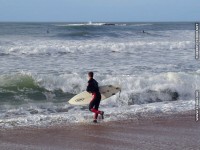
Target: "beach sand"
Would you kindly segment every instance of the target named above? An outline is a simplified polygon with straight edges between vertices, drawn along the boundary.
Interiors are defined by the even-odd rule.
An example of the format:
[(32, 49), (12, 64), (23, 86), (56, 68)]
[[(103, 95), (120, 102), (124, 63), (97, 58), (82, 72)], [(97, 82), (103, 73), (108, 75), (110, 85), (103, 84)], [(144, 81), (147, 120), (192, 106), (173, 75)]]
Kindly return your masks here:
[(198, 150), (200, 149), (200, 122), (195, 122), (195, 116), (192, 111), (188, 113), (172, 115), (168, 115), (160, 117), (143, 117), (139, 119), (133, 119), (122, 121), (109, 122), (94, 124), (73, 124), (59, 127), (39, 128), (29, 128), (7, 129), (0, 130), (0, 150), (69, 150), (92, 150), (96, 149), (103, 150), (150, 150)]

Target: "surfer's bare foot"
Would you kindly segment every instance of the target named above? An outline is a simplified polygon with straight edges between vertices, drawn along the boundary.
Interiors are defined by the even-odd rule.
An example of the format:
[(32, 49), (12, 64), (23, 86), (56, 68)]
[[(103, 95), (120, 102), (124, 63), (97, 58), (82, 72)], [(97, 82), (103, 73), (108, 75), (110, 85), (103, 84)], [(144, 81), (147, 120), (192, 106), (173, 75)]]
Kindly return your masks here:
[(103, 120), (104, 118), (104, 111), (101, 111), (101, 114)]
[(97, 123), (97, 120), (93, 120), (93, 123)]

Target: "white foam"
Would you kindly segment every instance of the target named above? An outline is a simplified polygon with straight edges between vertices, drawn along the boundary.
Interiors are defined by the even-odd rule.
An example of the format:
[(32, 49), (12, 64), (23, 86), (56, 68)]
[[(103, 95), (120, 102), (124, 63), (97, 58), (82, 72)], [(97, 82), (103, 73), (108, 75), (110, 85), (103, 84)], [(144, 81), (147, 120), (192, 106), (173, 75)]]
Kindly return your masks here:
[[(127, 96), (128, 97), (135, 93), (139, 93), (143, 94), (151, 91), (157, 91), (158, 93), (164, 90), (170, 89), (173, 92), (177, 92), (179, 95), (179, 99), (185, 100), (193, 98), (194, 91), (197, 89), (200, 89), (200, 77), (198, 73), (170, 72), (166, 73), (155, 74), (133, 75), (104, 75), (97, 73), (96, 78), (100, 85), (105, 85), (109, 84), (118, 85), (122, 88), (121, 98), (128, 100)], [(40, 75), (35, 73), (27, 72), (22, 71), (21, 74), (23, 76), (31, 76), (35, 81), (37, 83), (42, 87), (51, 91), (58, 89), (60, 89), (64, 92), (72, 93), (77, 94), (85, 90), (87, 83), (87, 79), (85, 74), (79, 74), (75, 73), (69, 74), (63, 74), (55, 76), (53, 75)], [(163, 93), (160, 93), (162, 97)], [(143, 102), (142, 96), (141, 99)], [(1, 79), (4, 80), (5, 78)], [(17, 75), (20, 76), (20, 74)], [(15, 75), (12, 76), (15, 77)]]
[[(118, 52), (125, 52), (134, 53), (139, 51), (148, 52), (157, 52), (161, 53), (170, 50), (171, 53), (183, 53), (183, 52), (187, 53), (188, 52), (183, 50), (193, 49), (194, 42), (193, 38), (195, 33), (190, 30), (168, 30), (164, 31), (146, 31), (150, 34), (144, 35), (137, 32), (129, 31), (118, 32), (123, 35), (125, 35), (117, 38), (112, 38), (105, 36), (100, 37), (102, 38), (94, 39), (74, 40), (70, 39), (70, 40), (65, 39), (42, 37), (20, 36), (21, 37), (15, 36), (8, 36), (0, 37), (2, 44), (0, 46), (1, 53), (21, 56), (22, 55), (40, 55), (44, 54), (48, 55), (52, 55), (54, 56), (60, 53), (77, 53), (75, 54), (82, 53), (91, 53), (91, 52), (95, 53), (104, 52), (104, 53), (113, 51)], [(100, 25), (104, 23), (91, 23), (94, 25)], [(147, 35), (155, 35), (153, 34), (162, 36), (154, 36), (150, 37)], [(147, 24), (138, 24), (141, 25), (149, 25)], [(79, 25), (78, 23), (74, 25)]]
[(62, 26), (60, 27), (65, 26), (100, 26), (106, 24), (104, 23), (95, 23), (90, 22), (86, 23), (78, 23), (64, 24), (57, 24), (54, 26)]
[[(200, 89), (200, 77), (198, 71), (196, 72), (187, 73), (181, 72), (171, 72), (155, 74), (131, 75), (103, 75), (99, 73), (96, 73), (96, 78), (100, 85), (106, 85), (110, 84), (115, 85), (119, 85), (122, 89), (121, 98), (127, 101), (132, 98), (133, 95), (139, 93), (141, 97), (138, 99), (145, 102), (145, 98), (141, 94), (151, 94), (151, 90), (157, 92), (158, 97), (163, 97), (163, 94), (169, 94), (170, 97), (171, 92), (177, 92), (179, 95), (179, 99), (185, 100), (193, 98), (194, 91), (197, 89)], [(0, 76), (0, 81), (1, 85), (13, 85), (16, 81), (21, 80), (27, 76), (33, 79), (35, 83), (44, 88), (50, 91), (54, 91), (55, 90), (60, 89), (64, 92), (72, 93), (77, 94), (85, 90), (87, 85), (87, 76), (83, 73), (66, 73), (58, 75), (45, 75), (29, 72), (22, 71), (21, 73), (15, 74), (15, 73), (8, 76), (4, 75), (5, 76)], [(171, 90), (167, 93), (167, 92), (161, 93), (166, 90)], [(165, 102), (165, 97), (161, 99)], [(156, 93), (152, 93), (153, 96)]]
[[(148, 104), (138, 105), (129, 106), (117, 107), (102, 107), (101, 111), (102, 110), (105, 111), (105, 118), (104, 122), (120, 120), (131, 119), (139, 119), (140, 117), (144, 117), (150, 115), (160, 116), (164, 115), (169, 114), (179, 113), (193, 110), (194, 108), (194, 101), (192, 100), (184, 101), (186, 100), (179, 100), (181, 101), (169, 102), (164, 102)], [(0, 127), (3, 128), (10, 128), (24, 126), (38, 126), (44, 126), (65, 125), (68, 123), (89, 123), (91, 122), (93, 117), (92, 116), (93, 114), (87, 110), (74, 109), (65, 113), (42, 114), (29, 115), (17, 117), (2, 119), (0, 119)]]
[[(130, 75), (116, 76), (96, 74), (96, 78), (100, 85), (110, 84), (122, 86), (122, 91), (120, 95), (118, 94), (104, 101), (102, 100), (100, 109), (102, 109), (106, 112), (107, 116), (105, 120), (106, 121), (126, 119), (138, 114), (146, 114), (150, 113), (157, 114), (165, 114), (182, 112), (194, 109), (194, 99), (193, 101), (195, 89), (200, 89), (200, 77), (198, 73), (181, 73), (169, 72), (155, 75), (131, 76)], [(60, 124), (80, 122), (90, 122), (93, 115), (89, 112), (87, 107), (73, 106), (67, 104), (67, 99), (65, 103), (52, 103), (50, 99), (48, 103), (30, 103), (18, 106), (4, 105), (1, 106), (0, 126), (3, 127), (26, 126), (40, 126)], [(57, 76), (49, 76), (33, 74), (29, 72), (22, 72), (22, 74), (30, 76), (41, 86), (52, 91), (56, 89), (61, 89), (65, 92), (73, 93), (75, 94), (85, 90), (87, 80), (80, 74), (65, 74)], [(172, 101), (172, 96), (170, 92), (177, 92), (179, 95), (178, 100)], [(167, 89), (171, 90), (166, 92), (161, 92)], [(151, 103), (149, 103), (149, 99), (151, 99)], [(159, 98), (161, 102), (157, 101)], [(148, 92), (153, 91), (155, 92)]]
[(15, 44), (17, 46), (7, 45), (1, 46), (1, 49), (3, 53), (8, 54), (17, 55), (21, 56), (26, 55), (58, 55), (66, 53), (75, 53), (77, 54), (81, 52), (82, 53), (89, 53), (110, 52), (121, 52), (125, 53), (126, 52), (133, 53), (137, 54), (139, 50), (140, 51), (143, 50), (143, 53), (148, 52), (145, 50), (149, 49), (148, 50), (154, 49), (154, 53), (157, 48), (159, 52), (162, 49), (168, 50), (185, 49), (189, 49), (193, 48), (191, 47), (194, 43), (190, 41), (136, 41), (122, 41), (124, 42), (114, 41), (106, 42), (106, 44), (102, 41), (89, 40), (87, 41), (69, 41), (55, 40), (51, 41), (47, 40), (40, 41), (42, 40), (33, 40), (35, 41), (29, 40), (31, 41), (22, 41), (27, 43), (21, 43), (21, 41), (16, 41)]

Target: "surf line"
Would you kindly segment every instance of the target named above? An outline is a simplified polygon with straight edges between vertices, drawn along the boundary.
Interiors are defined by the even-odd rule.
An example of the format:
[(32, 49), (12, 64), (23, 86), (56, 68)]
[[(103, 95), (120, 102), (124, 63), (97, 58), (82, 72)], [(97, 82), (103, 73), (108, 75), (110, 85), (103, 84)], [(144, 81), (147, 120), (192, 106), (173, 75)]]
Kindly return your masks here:
[(195, 117), (196, 123), (199, 119), (199, 90), (196, 90), (195, 93)]
[(195, 23), (195, 59), (198, 60), (199, 58), (199, 23)]

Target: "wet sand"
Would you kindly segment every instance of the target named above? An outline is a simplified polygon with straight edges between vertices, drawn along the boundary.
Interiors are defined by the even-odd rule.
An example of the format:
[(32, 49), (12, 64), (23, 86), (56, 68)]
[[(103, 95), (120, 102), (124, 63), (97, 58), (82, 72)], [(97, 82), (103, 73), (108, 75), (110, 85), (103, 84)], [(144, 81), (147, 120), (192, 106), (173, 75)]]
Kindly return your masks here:
[(135, 119), (123, 121), (104, 123), (93, 124), (89, 124), (69, 125), (60, 127), (40, 128), (12, 129), (0, 130), (0, 150), (68, 150), (92, 150), (96, 149), (105, 150), (170, 150), (200, 150), (200, 121), (198, 122), (195, 121), (195, 115), (192, 113), (185, 113), (187, 114), (169, 115), (160, 117), (156, 117)]

